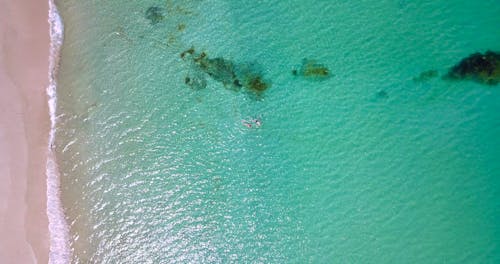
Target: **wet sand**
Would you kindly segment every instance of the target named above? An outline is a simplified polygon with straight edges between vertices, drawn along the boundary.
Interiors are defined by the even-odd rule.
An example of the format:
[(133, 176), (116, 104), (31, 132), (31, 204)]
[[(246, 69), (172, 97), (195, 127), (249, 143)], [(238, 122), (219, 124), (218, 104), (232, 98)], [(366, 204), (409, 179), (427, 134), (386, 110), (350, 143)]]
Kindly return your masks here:
[(48, 12), (48, 1), (41, 0), (0, 0), (0, 166), (0, 263), (48, 263), (49, 241), (48, 221), (46, 210), (46, 169), (48, 136), (50, 124), (47, 101), (46, 89), (48, 82), (49, 35)]

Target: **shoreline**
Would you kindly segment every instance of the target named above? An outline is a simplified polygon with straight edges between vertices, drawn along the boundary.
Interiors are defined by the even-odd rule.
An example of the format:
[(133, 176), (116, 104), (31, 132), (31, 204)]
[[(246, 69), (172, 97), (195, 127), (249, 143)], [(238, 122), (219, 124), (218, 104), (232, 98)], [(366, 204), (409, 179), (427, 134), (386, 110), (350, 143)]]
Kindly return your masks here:
[(49, 69), (48, 73), (49, 81), (46, 91), (48, 99), (48, 104), (50, 120), (50, 129), (47, 150), (46, 174), (47, 184), (47, 213), (49, 224), (48, 226), (50, 237), (49, 263), (54, 264), (60, 264), (69, 263), (71, 255), (69, 245), (69, 230), (64, 213), (61, 199), (60, 176), (55, 150), (55, 135), (57, 118), (56, 114), (57, 98), (57, 76), (59, 65), (61, 47), (63, 43), (64, 33), (64, 27), (56, 6), (53, 0), (49, 0), (48, 3), (49, 8), (48, 13), (50, 29), (50, 46)]
[(46, 171), (50, 128), (49, 109), (46, 89), (49, 84), (48, 72), (49, 66), (49, 50), (50, 44), (48, 14), (49, 6), (47, 1), (26, 0), (16, 1), (1, 0), (0, 17), (0, 87), (2, 91), (0, 102), (1, 109), (0, 114), (0, 179), (3, 183), (0, 187), (0, 263), (49, 263), (49, 234), (47, 210), (47, 184)]

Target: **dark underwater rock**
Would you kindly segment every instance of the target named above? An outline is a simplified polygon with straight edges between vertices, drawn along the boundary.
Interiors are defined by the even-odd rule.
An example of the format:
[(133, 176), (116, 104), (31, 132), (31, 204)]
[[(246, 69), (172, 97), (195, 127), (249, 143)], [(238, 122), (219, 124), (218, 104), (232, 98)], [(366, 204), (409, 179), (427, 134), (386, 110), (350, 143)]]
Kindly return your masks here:
[(180, 55), (180, 56), (183, 60), (187, 55), (193, 55), (195, 51), (193, 47), (192, 47), (187, 50), (183, 51)]
[(148, 19), (152, 25), (154, 25), (160, 22), (164, 19), (164, 15), (163, 15), (165, 10), (163, 8), (155, 6), (148, 8), (145, 14), (146, 19)]
[[(211, 77), (214, 80), (223, 84), (225, 88), (237, 91), (244, 87), (258, 95), (270, 87), (270, 83), (264, 80), (263, 76), (260, 73), (252, 64), (236, 63), (230, 60), (221, 57), (209, 58), (205, 52), (197, 53), (195, 52), (194, 47), (180, 53), (180, 57), (185, 60), (191, 61), (195, 68)], [(192, 79), (186, 80), (186, 84), (190, 84), (193, 80)]]
[(425, 71), (419, 74), (419, 76), (413, 78), (412, 80), (415, 82), (423, 82), (428, 81), (438, 76), (438, 71), (434, 70), (427, 70), (429, 71)]
[(191, 88), (195, 90), (200, 90), (206, 88), (207, 84), (207, 82), (204, 76), (202, 76), (199, 74), (191, 74), (187, 76), (186, 75), (184, 82), (187, 85)]
[(222, 83), (226, 87), (230, 86), (234, 86), (235, 82), (237, 79), (235, 72), (234, 64), (230, 61), (222, 58), (218, 58), (210, 59), (207, 58), (199, 60), (199, 65), (203, 71), (213, 78), (214, 80)]
[(325, 65), (317, 63), (315, 60), (303, 59), (301, 68), (297, 71), (296, 69), (292, 70), (292, 74), (296, 76), (302, 76), (307, 78), (318, 79), (325, 79), (329, 77), (330, 75), (330, 71)]
[(379, 99), (387, 99), (389, 97), (387, 92), (384, 90), (380, 90), (376, 93), (376, 97)]
[(483, 54), (479, 53), (475, 53), (463, 59), (456, 65), (451, 68), (446, 76), (444, 76), (445, 79), (460, 80), (472, 80), (483, 84), (492, 85), (497, 85), (500, 81), (500, 54), (492, 51), (488, 51)]

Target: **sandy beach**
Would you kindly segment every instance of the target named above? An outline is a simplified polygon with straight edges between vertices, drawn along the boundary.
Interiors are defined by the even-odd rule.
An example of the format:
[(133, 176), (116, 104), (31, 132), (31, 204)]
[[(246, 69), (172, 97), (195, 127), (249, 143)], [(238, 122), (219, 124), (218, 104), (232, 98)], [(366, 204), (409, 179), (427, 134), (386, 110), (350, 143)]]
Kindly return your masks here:
[(48, 79), (49, 36), (48, 11), (48, 2), (37, 0), (0, 0), (0, 87), (1, 91), (0, 102), (0, 257), (0, 263), (48, 263), (49, 241), (48, 222), (46, 208), (46, 170), (48, 135), (50, 126), (46, 90)]

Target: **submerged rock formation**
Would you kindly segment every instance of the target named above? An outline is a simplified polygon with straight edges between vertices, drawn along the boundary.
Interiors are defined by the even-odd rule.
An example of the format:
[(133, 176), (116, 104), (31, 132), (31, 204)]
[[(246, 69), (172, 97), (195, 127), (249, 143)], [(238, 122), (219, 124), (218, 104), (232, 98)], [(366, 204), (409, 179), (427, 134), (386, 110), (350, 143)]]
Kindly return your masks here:
[[(264, 79), (262, 75), (252, 64), (236, 63), (221, 57), (209, 58), (205, 52), (197, 53), (193, 48), (183, 51), (180, 55), (181, 58), (192, 63), (193, 67), (209, 76), (214, 80), (220, 83), (222, 83), (225, 88), (238, 91), (243, 87), (257, 94), (261, 93), (270, 87), (270, 83)], [(200, 76), (198, 74), (198, 80), (186, 77), (185, 83), (191, 86), (194, 83), (205, 83), (199, 80)]]
[(330, 76), (330, 72), (329, 70), (325, 65), (317, 63), (315, 60), (303, 59), (302, 64), (302, 65), (299, 70), (294, 69), (293, 71), (292, 69), (292, 74), (296, 76), (302, 76), (307, 78), (316, 79), (320, 79), (320, 80), (328, 78)]
[(207, 84), (207, 82), (203, 75), (198, 74), (200, 73), (193, 72), (195, 73), (190, 73), (189, 75), (185, 77), (184, 82), (184, 83), (190, 87), (195, 90), (200, 90), (206, 88)]
[(145, 18), (149, 20), (152, 25), (158, 24), (160, 22), (164, 19), (164, 14), (165, 10), (163, 8), (155, 6), (151, 6), (153, 7), (148, 8), (145, 14)]
[(221, 58), (215, 58), (213, 59), (207, 58), (205, 53), (201, 53), (200, 57), (194, 60), (202, 71), (206, 73), (216, 81), (222, 83), (226, 87), (231, 87), (235, 86), (237, 89), (241, 86), (235, 72), (235, 65), (231, 61)]
[(388, 93), (384, 90), (380, 90), (375, 94), (376, 96), (376, 98), (381, 99), (387, 99), (389, 97)]
[(483, 84), (492, 85), (497, 85), (500, 81), (500, 54), (492, 51), (488, 51), (483, 54), (479, 53), (475, 53), (461, 60), (458, 64), (454, 66), (449, 70), (448, 74), (444, 76), (445, 79), (466, 80), (472, 80)]

